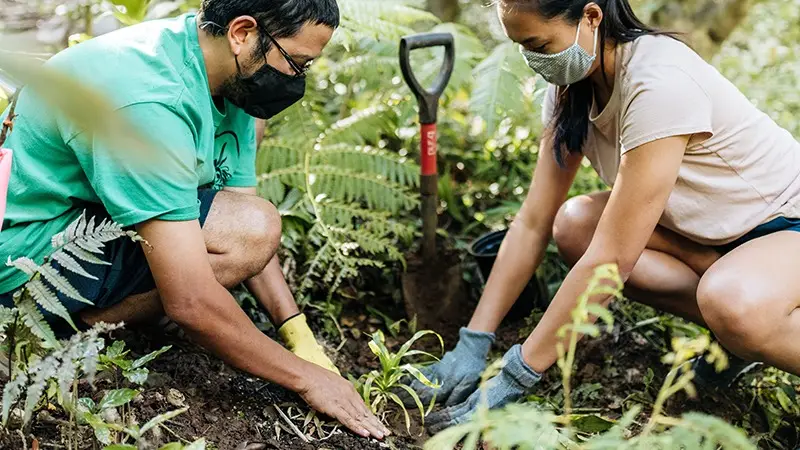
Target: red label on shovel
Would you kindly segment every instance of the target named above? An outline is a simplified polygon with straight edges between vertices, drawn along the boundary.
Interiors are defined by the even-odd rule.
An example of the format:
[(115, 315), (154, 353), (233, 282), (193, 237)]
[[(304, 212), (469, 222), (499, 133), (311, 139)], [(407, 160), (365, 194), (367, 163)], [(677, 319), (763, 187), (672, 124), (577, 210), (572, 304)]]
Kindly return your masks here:
[(437, 174), (437, 124), (421, 124), (421, 172), (422, 176), (425, 176)]

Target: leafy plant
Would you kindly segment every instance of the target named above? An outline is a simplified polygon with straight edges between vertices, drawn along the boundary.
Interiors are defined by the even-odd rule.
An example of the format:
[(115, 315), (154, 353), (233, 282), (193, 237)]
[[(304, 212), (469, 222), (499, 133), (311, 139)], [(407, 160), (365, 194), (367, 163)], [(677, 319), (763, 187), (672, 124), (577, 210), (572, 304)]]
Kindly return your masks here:
[(26, 371), (16, 370), (13, 377), (3, 388), (2, 423), (7, 424), (12, 407), (25, 395), (22, 424), (29, 422), (47, 387), (52, 382), (56, 387), (62, 403), (68, 411), (74, 412), (78, 401), (77, 392), (77, 382), (82, 376), (92, 382), (97, 371), (99, 354), (106, 344), (100, 335), (117, 328), (117, 326), (99, 323), (87, 331), (75, 334), (67, 342), (43, 357), (32, 361)]
[(127, 358), (129, 351), (125, 349), (125, 345), (124, 341), (115, 341), (99, 358), (101, 370), (119, 369), (123, 377), (133, 384), (142, 385), (146, 382), (150, 371), (145, 366), (159, 356), (172, 348), (172, 346), (165, 346), (160, 349), (134, 360)]
[(95, 216), (87, 220), (85, 211), (63, 231), (52, 238), (53, 253), (40, 265), (30, 258), (22, 257), (13, 260), (9, 258), (8, 265), (15, 267), (29, 276), (29, 281), (12, 296), (17, 307), (9, 311), (5, 307), (0, 312), (0, 331), (11, 325), (11, 333), (5, 333), (12, 339), (25, 328), (42, 341), (47, 348), (56, 348), (60, 346), (51, 328), (37, 306), (63, 319), (76, 331), (78, 331), (69, 313), (58, 298), (60, 294), (77, 301), (92, 305), (91, 301), (85, 298), (53, 264), (57, 262), (66, 271), (90, 279), (97, 279), (83, 268), (82, 263), (107, 265), (98, 256), (102, 256), (105, 243), (123, 237), (138, 241), (143, 240), (133, 231), (125, 230), (117, 223), (105, 219), (95, 225)]
[[(642, 432), (635, 436), (632, 429), (642, 409), (638, 406), (631, 409), (617, 422), (594, 415), (572, 415), (569, 397), (570, 378), (578, 334), (598, 335), (601, 328), (589, 322), (590, 316), (597, 316), (608, 324), (613, 320), (609, 312), (595, 303), (589, 303), (589, 298), (598, 295), (617, 297), (621, 295), (622, 283), (615, 265), (605, 265), (597, 268), (586, 290), (580, 297), (572, 316), (573, 322), (562, 327), (557, 334), (563, 338), (569, 335), (568, 346), (559, 345), (559, 365), (564, 376), (565, 412), (560, 416), (531, 404), (512, 404), (503, 409), (491, 410), (482, 406), (469, 421), (442, 431), (425, 444), (425, 449), (438, 450), (460, 448), (467, 450), (475, 450), (482, 440), (497, 450), (525, 449), (548, 450), (572, 449), (599, 450), (626, 449), (634, 450), (673, 449), (677, 448), (740, 449), (754, 450), (755, 446), (749, 441), (742, 431), (715, 417), (690, 412), (679, 418), (666, 417), (662, 413), (664, 401), (682, 390), (691, 395), (695, 394), (689, 360), (702, 353), (719, 371), (728, 364), (721, 348), (703, 335), (695, 339), (675, 338), (672, 344), (674, 350), (663, 359), (672, 367), (659, 392), (652, 412)], [(601, 425), (592, 436), (578, 440), (573, 437), (579, 426), (586, 432), (586, 424)], [(492, 376), (484, 373), (482, 385)]]
[(364, 401), (374, 413), (384, 420), (387, 412), (387, 408), (391, 402), (400, 407), (404, 415), (407, 431), (410, 431), (411, 426), (409, 413), (396, 391), (404, 390), (415, 402), (422, 422), (427, 414), (433, 406), (433, 400), (426, 410), (415, 391), (409, 387), (406, 383), (409, 378), (413, 378), (430, 387), (436, 387), (440, 386), (430, 380), (413, 365), (403, 361), (407, 358), (415, 356), (423, 356), (434, 360), (438, 359), (429, 353), (419, 350), (411, 350), (412, 345), (418, 340), (426, 335), (436, 335), (444, 351), (444, 346), (441, 336), (432, 331), (425, 330), (415, 333), (396, 353), (391, 351), (386, 347), (383, 333), (379, 330), (372, 335), (372, 339), (369, 343), (369, 348), (379, 359), (381, 366), (380, 370), (374, 370), (362, 376), (357, 380), (351, 379), (360, 393)]

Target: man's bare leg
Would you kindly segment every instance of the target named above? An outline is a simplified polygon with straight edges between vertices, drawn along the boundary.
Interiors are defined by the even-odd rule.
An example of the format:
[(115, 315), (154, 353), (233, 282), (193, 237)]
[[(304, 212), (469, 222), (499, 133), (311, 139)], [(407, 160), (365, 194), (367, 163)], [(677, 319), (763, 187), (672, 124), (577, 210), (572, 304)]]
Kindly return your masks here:
[[(275, 207), (259, 197), (224, 191), (216, 194), (203, 229), (211, 266), (217, 279), (223, 286), (231, 288), (243, 282), (258, 297), (266, 300), (264, 305), (277, 325), (299, 312), (291, 294), (285, 284), (268, 282), (275, 276), (283, 276), (275, 253), (280, 243), (280, 216)], [(150, 321), (164, 313), (157, 291), (153, 291), (128, 297), (119, 304), (103, 310), (94, 309), (81, 311), (81, 319), (89, 325), (102, 321), (112, 323), (123, 321), (132, 324)]]

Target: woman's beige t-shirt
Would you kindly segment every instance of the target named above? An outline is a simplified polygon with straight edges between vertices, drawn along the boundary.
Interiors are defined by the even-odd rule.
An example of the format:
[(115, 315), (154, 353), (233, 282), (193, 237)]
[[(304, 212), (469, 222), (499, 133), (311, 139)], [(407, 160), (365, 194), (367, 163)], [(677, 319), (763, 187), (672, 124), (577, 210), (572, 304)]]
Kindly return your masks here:
[[(678, 178), (659, 224), (702, 244), (719, 245), (731, 242), (759, 225), (779, 216), (800, 218), (800, 145), (791, 134), (758, 109), (731, 83), (685, 44), (666, 36), (644, 36), (618, 47), (614, 88), (607, 106), (600, 112), (592, 104), (590, 128), (583, 152), (599, 175), (609, 186), (613, 186), (619, 167), (621, 155), (651, 141), (671, 136), (692, 135), (684, 155)], [(545, 98), (543, 116), (546, 125), (552, 121), (557, 89), (551, 85)]]

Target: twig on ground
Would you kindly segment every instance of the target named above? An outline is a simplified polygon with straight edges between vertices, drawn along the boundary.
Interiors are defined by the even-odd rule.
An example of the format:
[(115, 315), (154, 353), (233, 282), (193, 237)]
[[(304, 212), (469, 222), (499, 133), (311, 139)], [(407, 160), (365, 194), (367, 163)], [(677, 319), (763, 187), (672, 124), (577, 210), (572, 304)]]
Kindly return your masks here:
[(276, 410), (280, 416), (287, 424), (294, 433), (302, 440), (307, 443), (310, 442), (307, 436), (301, 432), (298, 428), (284, 413), (275, 403), (273, 406)]
[(192, 442), (182, 437), (174, 431), (165, 425), (165, 424), (170, 422), (171, 421), (166, 421), (160, 425), (160, 427), (167, 431), (170, 434), (174, 437), (187, 444), (191, 444)]

